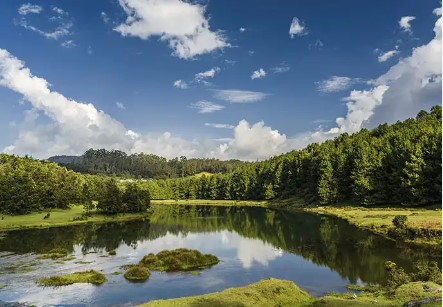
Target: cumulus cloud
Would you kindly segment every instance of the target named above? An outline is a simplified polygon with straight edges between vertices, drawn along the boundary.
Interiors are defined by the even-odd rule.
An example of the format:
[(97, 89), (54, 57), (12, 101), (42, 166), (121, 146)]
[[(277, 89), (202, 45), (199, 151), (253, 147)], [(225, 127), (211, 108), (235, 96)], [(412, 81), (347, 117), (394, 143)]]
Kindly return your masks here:
[(240, 27), (239, 31), (241, 32), (245, 32), (246, 30), (246, 28), (242, 27)]
[(46, 158), (53, 155), (62, 154), (80, 154), (89, 148), (98, 148), (119, 149), (130, 153), (142, 151), (148, 152), (171, 158), (182, 154), (192, 156), (197, 154), (193, 144), (178, 137), (174, 137), (168, 131), (159, 136), (155, 135), (140, 135), (124, 127), (124, 125), (104, 112), (96, 109), (91, 103), (78, 102), (50, 89), (48, 83), (45, 79), (34, 76), (24, 63), (12, 55), (6, 50), (0, 48), (0, 85), (23, 95), (23, 99), (31, 103), (33, 118), (36, 113), (45, 115), (50, 123), (44, 124), (38, 124), (31, 121), (27, 123), (27, 127), (21, 130), (16, 140), (4, 149), (5, 153), (30, 154), (38, 158)]
[(198, 113), (212, 113), (218, 111), (219, 111), (225, 108), (223, 105), (216, 104), (212, 102), (202, 100), (191, 104), (190, 107), (198, 110)]
[(67, 40), (63, 42), (60, 45), (65, 48), (72, 48), (77, 46), (73, 40)]
[(437, 16), (442, 16), (442, 7), (439, 7), (433, 10), (433, 14)]
[(250, 103), (260, 101), (264, 99), (268, 96), (268, 94), (261, 92), (237, 90), (232, 89), (228, 90), (214, 90), (214, 97), (228, 102), (231, 103)]
[(212, 128), (225, 129), (233, 129), (235, 126), (228, 124), (209, 123), (205, 123), (205, 126), (212, 127)]
[(403, 31), (408, 33), (412, 33), (411, 26), (411, 22), (417, 18), (413, 16), (404, 16), (403, 18), (402, 16), (399, 22), (399, 25), (400, 27)]
[(260, 79), (265, 77), (266, 75), (266, 71), (265, 73), (264, 69), (260, 68), (259, 70), (253, 71), (252, 75), (251, 73), (251, 78), (252, 80), (256, 79)]
[(214, 155), (225, 159), (236, 158), (247, 160), (262, 160), (287, 151), (287, 139), (285, 135), (278, 132), (278, 130), (274, 130), (270, 127), (265, 125), (263, 121), (251, 125), (245, 120), (241, 120), (238, 125), (234, 129), (234, 138), (227, 143), (221, 144), (218, 149), (214, 152)]
[(204, 81), (204, 79), (211, 78), (213, 78), (217, 72), (218, 73), (220, 70), (220, 68), (219, 67), (215, 67), (211, 69), (206, 71), (195, 74), (195, 76), (194, 80), (198, 83), (200, 83)]
[(21, 15), (33, 14), (37, 14), (41, 13), (43, 9), (42, 7), (38, 5), (34, 5), (30, 3), (26, 3), (28, 4), (23, 4), (19, 7), (18, 12)]
[(290, 26), (289, 33), (291, 38), (294, 38), (295, 34), (297, 36), (301, 36), (309, 34), (308, 33), (308, 31), (306, 27), (302, 21), (301, 21), (296, 17), (294, 17), (292, 21)]
[(145, 40), (153, 36), (159, 36), (160, 40), (168, 42), (170, 48), (173, 49), (173, 54), (183, 59), (191, 59), (199, 55), (207, 53), (230, 46), (220, 31), (210, 31), (209, 21), (205, 16), (205, 7), (197, 3), (186, 2), (179, 0), (119, 0), (119, 4), (125, 11), (127, 18), (125, 22), (117, 26), (114, 30), (118, 32), (123, 36), (134, 36)]
[(173, 86), (180, 89), (186, 89), (188, 88), (188, 84), (184, 81), (180, 79), (175, 81), (174, 80)]
[(384, 62), (391, 58), (400, 52), (396, 49), (385, 52), (382, 52), (378, 57), (378, 62)]

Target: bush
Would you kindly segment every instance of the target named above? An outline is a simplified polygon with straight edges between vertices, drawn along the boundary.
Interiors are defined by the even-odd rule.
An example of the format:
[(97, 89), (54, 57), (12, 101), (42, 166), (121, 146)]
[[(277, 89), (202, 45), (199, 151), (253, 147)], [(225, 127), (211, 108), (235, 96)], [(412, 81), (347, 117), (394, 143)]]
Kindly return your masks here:
[(433, 261), (429, 262), (425, 261), (418, 261), (414, 266), (414, 271), (415, 271), (411, 276), (414, 281), (429, 281), (434, 282), (438, 284), (442, 284), (442, 274), (440, 269), (438, 266), (437, 262)]
[(407, 220), (407, 216), (403, 215), (396, 215), (392, 221), (392, 222), (395, 227), (399, 229), (405, 229), (406, 227)]
[(395, 289), (402, 285), (407, 283), (411, 281), (411, 279), (409, 275), (405, 272), (403, 268), (397, 266), (394, 262), (388, 261), (384, 264), (388, 274), (387, 279), (387, 286), (391, 289)]
[(150, 271), (146, 268), (141, 266), (134, 266), (130, 268), (125, 272), (124, 276), (127, 280), (134, 281), (144, 281), (148, 279), (150, 275)]

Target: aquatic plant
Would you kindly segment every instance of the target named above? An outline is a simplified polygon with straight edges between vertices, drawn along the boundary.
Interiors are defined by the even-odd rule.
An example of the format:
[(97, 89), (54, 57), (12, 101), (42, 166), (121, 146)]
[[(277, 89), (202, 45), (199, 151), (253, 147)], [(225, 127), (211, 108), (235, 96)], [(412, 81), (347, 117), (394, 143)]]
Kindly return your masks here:
[(57, 259), (67, 257), (67, 255), (70, 253), (64, 248), (54, 248), (46, 253), (42, 254), (37, 257), (37, 259)]
[(148, 279), (150, 275), (150, 271), (145, 267), (139, 266), (134, 266), (130, 268), (125, 272), (124, 276), (127, 280), (134, 281), (144, 281)]
[(90, 271), (76, 272), (70, 274), (58, 275), (47, 277), (42, 278), (37, 281), (38, 284), (44, 286), (61, 286), (70, 285), (76, 283), (91, 283), (97, 285), (102, 284), (107, 281), (105, 275), (94, 270), (88, 270)]

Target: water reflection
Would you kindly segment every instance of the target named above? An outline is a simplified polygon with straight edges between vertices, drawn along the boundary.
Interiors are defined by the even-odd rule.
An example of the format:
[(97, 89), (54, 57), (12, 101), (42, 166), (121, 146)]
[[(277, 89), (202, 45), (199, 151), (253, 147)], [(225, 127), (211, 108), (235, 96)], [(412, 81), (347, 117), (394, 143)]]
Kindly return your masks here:
[[(379, 283), (385, 280), (384, 261), (391, 260), (407, 268), (411, 267), (412, 262), (424, 256), (418, 252), (405, 251), (395, 246), (393, 242), (354, 227), (342, 221), (307, 213), (289, 213), (259, 208), (241, 208), (181, 206), (164, 206), (155, 208), (150, 220), (107, 224), (17, 231), (9, 232), (0, 242), (0, 271), (11, 264), (31, 261), (36, 257), (29, 253), (44, 253), (56, 247), (63, 247), (72, 252), (76, 259), (60, 265), (49, 259), (34, 267), (35, 271), (23, 274), (8, 273), (0, 275), (0, 284), (8, 284), (5, 288), (0, 290), (0, 301), (27, 301), (37, 305), (71, 303), (99, 306), (111, 304), (140, 303), (151, 299), (195, 295), (247, 284), (269, 277), (273, 277), (292, 280), (313, 294), (344, 290), (343, 286), (348, 283)], [(121, 275), (110, 275), (124, 264), (138, 262), (145, 254), (179, 247), (192, 248), (217, 255), (222, 261), (213, 268), (203, 271), (200, 275), (153, 273), (149, 281), (143, 284), (127, 283)], [(100, 287), (89, 285), (74, 285), (55, 289), (37, 287), (34, 281), (42, 275), (66, 273), (93, 268), (105, 272), (109, 281)], [(108, 256), (108, 250), (116, 250), (117, 256)], [(92, 262), (85, 264), (74, 263), (79, 261)]]

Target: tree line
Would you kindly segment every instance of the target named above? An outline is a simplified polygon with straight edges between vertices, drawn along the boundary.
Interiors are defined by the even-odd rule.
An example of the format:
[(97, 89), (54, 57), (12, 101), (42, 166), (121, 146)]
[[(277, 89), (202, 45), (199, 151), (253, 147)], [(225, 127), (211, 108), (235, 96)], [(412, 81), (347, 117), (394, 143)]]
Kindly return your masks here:
[(349, 201), (367, 206), (381, 204), (415, 206), (441, 202), (442, 151), (441, 146), (442, 137), (441, 106), (434, 106), (429, 113), (425, 111), (419, 112), (415, 119), (411, 119), (391, 125), (383, 124), (371, 131), (364, 129), (352, 135), (346, 133), (320, 144), (312, 144), (301, 150), (294, 151), (260, 162), (246, 164), (225, 174), (216, 174), (209, 176), (150, 181), (141, 183), (149, 191), (153, 199), (225, 199), (242, 200), (253, 199), (298, 198), (307, 203), (318, 203), (323, 205)]
[[(371, 131), (364, 129), (352, 135), (344, 134), (320, 144), (312, 144), (303, 149), (283, 154), (262, 162), (244, 163), (224, 173), (220, 172), (209, 176), (195, 176), (154, 180), (119, 180), (109, 176), (81, 174), (49, 161), (39, 161), (28, 157), (0, 154), (0, 212), (19, 214), (56, 208), (68, 208), (71, 203), (84, 203), (87, 211), (95, 210), (109, 214), (145, 211), (150, 199), (212, 199), (253, 200), (296, 198), (306, 203), (318, 203), (324, 205), (343, 202), (352, 202), (367, 206), (381, 204), (415, 206), (441, 202), (442, 153), (441, 149), (442, 135), (441, 106), (434, 106), (430, 112), (422, 111), (415, 118), (389, 125), (383, 124)], [(92, 151), (85, 152), (84, 161), (89, 161), (87, 157), (102, 152), (109, 158), (108, 151)], [(129, 160), (123, 157), (111, 163), (118, 169), (124, 168), (119, 164)], [(173, 160), (182, 163), (179, 169), (183, 169), (189, 159)], [(111, 155), (120, 153), (111, 150)], [(140, 154), (143, 158), (152, 156)]]
[(217, 159), (199, 158), (188, 159), (183, 156), (169, 160), (165, 158), (150, 154), (140, 153), (128, 155), (124, 151), (115, 150), (97, 149), (99, 150), (89, 149), (81, 156), (55, 156), (48, 159), (49, 161), (56, 162), (70, 169), (81, 173), (94, 174), (113, 175), (121, 177), (132, 178), (159, 179), (174, 178), (190, 176), (203, 172), (216, 173), (227, 173), (247, 163), (239, 160), (232, 160), (222, 161)]

